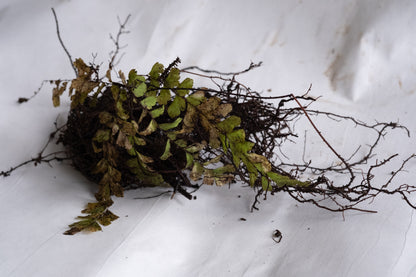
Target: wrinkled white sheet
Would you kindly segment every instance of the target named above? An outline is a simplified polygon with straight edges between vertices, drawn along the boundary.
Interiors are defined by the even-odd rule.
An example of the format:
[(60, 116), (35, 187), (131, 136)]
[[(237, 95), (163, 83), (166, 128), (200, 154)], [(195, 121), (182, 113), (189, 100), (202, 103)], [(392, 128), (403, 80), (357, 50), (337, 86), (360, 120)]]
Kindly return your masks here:
[[(147, 72), (155, 61), (167, 64), (179, 55), (183, 66), (195, 65), (225, 71), (236, 71), (246, 68), (250, 62), (264, 61), (263, 66), (240, 78), (257, 91), (272, 90), (272, 96), (287, 93), (303, 94), (312, 83), (311, 96), (322, 96), (314, 107), (357, 117), (369, 121), (398, 121), (410, 128), (411, 138), (400, 132), (387, 136), (378, 152), (381, 160), (396, 152), (403, 155), (396, 160), (396, 167), (407, 156), (415, 152), (416, 119), (416, 2), (403, 0), (333, 1), (272, 0), (268, 1), (160, 1), (132, 0), (126, 1), (36, 0), (3, 0), (0, 4), (0, 170), (33, 157), (44, 144), (56, 118), (63, 123), (69, 107), (67, 99), (60, 108), (52, 108), (48, 86), (32, 101), (24, 105), (17, 105), (16, 98), (30, 96), (43, 79), (72, 78), (73, 72), (56, 36), (54, 20), (50, 8), (55, 7), (60, 22), (61, 34), (72, 56), (92, 60), (92, 53), (97, 54), (96, 61), (106, 63), (113, 46), (108, 34), (118, 31), (117, 15), (123, 20), (130, 13), (129, 34), (122, 38), (125, 54), (117, 68), (127, 71), (134, 67), (140, 72)], [(346, 212), (344, 221), (341, 215), (328, 212), (307, 204), (298, 204), (285, 195), (270, 197), (260, 205), (260, 211), (249, 213), (254, 194), (250, 189), (237, 184), (230, 188), (204, 187), (196, 193), (198, 199), (192, 202), (177, 196), (171, 201), (168, 196), (145, 200), (134, 200), (137, 196), (154, 194), (155, 190), (128, 191), (123, 199), (115, 199), (113, 211), (121, 217), (102, 232), (72, 236), (61, 235), (87, 202), (93, 200), (94, 187), (69, 166), (54, 163), (52, 168), (47, 165), (27, 166), (0, 180), (0, 276), (355, 276), (416, 276), (416, 222), (413, 210), (397, 197), (381, 197), (368, 207), (380, 211), (376, 214)], [(339, 151), (352, 148), (351, 143), (369, 143), (366, 133), (355, 134), (340, 124), (326, 133)], [(311, 140), (319, 146), (313, 146), (308, 156), (330, 162), (337, 160), (317, 139), (313, 139), (311, 130)], [(414, 183), (416, 164), (414, 160), (397, 179), (398, 183)], [(277, 245), (270, 237), (276, 228), (283, 233), (283, 240)], [(242, 216), (248, 221), (238, 221)]]

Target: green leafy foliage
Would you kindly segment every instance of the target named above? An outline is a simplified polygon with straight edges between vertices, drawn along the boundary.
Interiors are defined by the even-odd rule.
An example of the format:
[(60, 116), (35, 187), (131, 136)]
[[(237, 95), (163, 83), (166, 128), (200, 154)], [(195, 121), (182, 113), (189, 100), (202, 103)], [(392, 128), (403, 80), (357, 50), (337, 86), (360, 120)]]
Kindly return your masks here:
[(170, 152), (171, 146), (170, 139), (168, 139), (166, 144), (164, 152), (160, 157), (161, 160), (166, 160), (172, 155), (171, 150)]
[(95, 135), (93, 139), (94, 141), (101, 142), (107, 141), (111, 138), (110, 137), (111, 130), (107, 129), (105, 130), (98, 130)]
[(152, 107), (156, 104), (157, 100), (156, 96), (148, 96), (142, 100), (141, 103), (144, 107), (148, 109), (152, 109)]
[(176, 120), (170, 123), (165, 123), (159, 124), (159, 128), (164, 131), (165, 131), (175, 128), (182, 122), (182, 118), (179, 118), (179, 117), (175, 119)]
[(165, 87), (169, 88), (173, 88), (179, 86), (180, 72), (178, 68), (172, 68), (164, 82)]
[(189, 104), (191, 104), (193, 106), (197, 106), (204, 102), (206, 98), (205, 97), (205, 93), (202, 91), (198, 91), (190, 95), (186, 98)]
[(311, 185), (311, 183), (309, 182), (302, 182), (293, 178), (286, 176), (273, 172), (268, 172), (267, 175), (271, 181), (273, 181), (275, 185), (279, 187), (288, 186), (292, 186), (294, 187), (299, 186), (306, 187)]
[(137, 97), (142, 97), (145, 93), (147, 89), (147, 87), (146, 83), (142, 82), (144, 83), (140, 83), (133, 91), (133, 94)]
[(162, 89), (158, 97), (158, 103), (161, 105), (166, 105), (171, 99), (171, 94), (169, 90), (165, 89), (163, 91)]
[(186, 109), (186, 102), (184, 98), (179, 96), (177, 96), (173, 99), (172, 103), (169, 106), (167, 111), (169, 116), (172, 118), (174, 118), (178, 117), (181, 113), (183, 111)]
[(238, 117), (233, 115), (229, 117), (218, 123), (217, 126), (220, 131), (225, 134), (229, 134), (230, 133), (237, 127), (241, 124), (241, 119)]
[(182, 88), (177, 90), (177, 95), (182, 96), (182, 97), (187, 95), (189, 92), (189, 88), (190, 90), (193, 86), (193, 80), (189, 78), (185, 78), (178, 86), (178, 88)]
[(156, 118), (160, 116), (164, 113), (165, 109), (165, 106), (162, 106), (162, 107), (151, 110), (150, 113), (152, 118)]
[[(79, 58), (74, 63), (79, 75), (72, 80), (69, 89), (71, 100), (71, 113), (81, 109), (85, 112), (90, 111), (94, 120), (94, 134), (90, 142), (92, 151), (96, 158), (95, 165), (89, 173), (97, 182), (99, 187), (95, 197), (97, 202), (88, 204), (77, 222), (69, 225), (70, 229), (64, 234), (74, 234), (81, 231), (98, 231), (118, 218), (108, 209), (112, 204), (112, 196), (123, 197), (123, 181), (134, 180), (142, 186), (171, 186), (176, 188), (179, 186), (169, 174), (175, 171), (177, 176), (185, 176), (182, 171), (189, 171), (190, 181), (221, 186), (234, 181), (236, 175), (247, 172), (248, 182), (251, 186), (259, 186), (264, 190), (270, 190), (274, 187), (293, 186), (309, 186), (309, 182), (302, 182), (272, 171), (272, 165), (266, 157), (253, 151), (254, 142), (247, 140), (245, 130), (241, 128), (241, 118), (233, 114), (233, 106), (217, 97), (207, 95), (203, 89), (193, 89), (193, 79), (186, 78), (181, 81), (181, 71), (176, 67), (171, 65), (166, 69), (161, 63), (156, 63), (147, 75), (139, 75), (133, 68), (128, 74), (127, 80), (122, 71), (117, 73), (121, 80), (115, 83), (111, 78), (111, 72), (107, 71), (105, 78), (97, 78), (97, 68), (86, 64)], [(53, 104), (58, 107), (61, 102), (59, 98), (67, 88), (67, 82), (56, 81), (53, 93)], [(210, 159), (203, 157), (209, 152)]]

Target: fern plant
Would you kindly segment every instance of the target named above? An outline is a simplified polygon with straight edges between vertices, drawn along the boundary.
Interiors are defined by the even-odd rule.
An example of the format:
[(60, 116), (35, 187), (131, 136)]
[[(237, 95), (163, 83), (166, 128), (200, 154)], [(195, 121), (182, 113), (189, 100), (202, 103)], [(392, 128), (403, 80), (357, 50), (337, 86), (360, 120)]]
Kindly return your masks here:
[(73, 234), (83, 230), (94, 231), (101, 230), (101, 225), (108, 225), (118, 217), (108, 209), (112, 204), (111, 196), (122, 197), (124, 188), (134, 186), (169, 186), (191, 199), (185, 188), (194, 186), (201, 183), (220, 186), (233, 182), (241, 167), (245, 168), (250, 186), (260, 186), (265, 192), (275, 186), (309, 186), (310, 182), (303, 182), (273, 171), (270, 161), (264, 156), (252, 151), (254, 143), (246, 139), (245, 130), (241, 128), (241, 118), (232, 114), (233, 109), (232, 104), (226, 103), (219, 97), (210, 95), (202, 88), (194, 88), (192, 78), (180, 79), (180, 71), (176, 66), (179, 60), (165, 68), (161, 63), (156, 63), (148, 74), (140, 75), (133, 68), (126, 78), (122, 71), (118, 72), (120, 78), (119, 82), (113, 81), (109, 69), (105, 78), (99, 78), (97, 66), (88, 65), (80, 58), (73, 63), (79, 75), (70, 82), (57, 82), (53, 94), (53, 106), (60, 106), (60, 96), (68, 89), (71, 100), (71, 108), (66, 127), (59, 139), (67, 148), (75, 167), (90, 179), (98, 183), (98, 191), (95, 195), (97, 202), (88, 204), (77, 222), (73, 223), (65, 234)]
[[(416, 155), (411, 153), (381, 184), (373, 184), (374, 171), (393, 161), (399, 154), (394, 154), (382, 160), (376, 158), (376, 148), (389, 129), (404, 130), (409, 137), (410, 132), (406, 127), (394, 122), (381, 122), (371, 125), (351, 117), (308, 108), (316, 99), (308, 95), (309, 91), (299, 97), (292, 94), (273, 96), (262, 96), (236, 80), (236, 76), (247, 72), (261, 65), (252, 63), (243, 71), (231, 73), (222, 73), (215, 70), (205, 70), (196, 66), (183, 69), (178, 69), (179, 57), (166, 68), (157, 62), (148, 74), (140, 75), (134, 68), (126, 75), (120, 70), (116, 78), (112, 77), (115, 62), (120, 50), (119, 37), (126, 33), (125, 26), (130, 16), (122, 23), (115, 39), (110, 35), (116, 49), (110, 53), (109, 65), (104, 77), (100, 76), (99, 65), (87, 64), (80, 58), (74, 61), (61, 40), (56, 12), (52, 9), (55, 19), (58, 38), (70, 61), (76, 76), (73, 80), (57, 80), (43, 81), (53, 84), (52, 102), (55, 107), (60, 106), (60, 99), (64, 92), (69, 92), (71, 104), (66, 124), (50, 134), (48, 142), (36, 157), (0, 172), (0, 176), (7, 177), (15, 170), (29, 163), (60, 161), (70, 159), (74, 167), (90, 180), (98, 185), (95, 202), (89, 203), (65, 234), (70, 235), (83, 231), (98, 231), (119, 217), (108, 210), (113, 203), (112, 196), (122, 197), (125, 190), (147, 186), (172, 187), (174, 192), (193, 200), (188, 188), (197, 189), (203, 184), (220, 186), (237, 181), (249, 184), (256, 193), (251, 209), (257, 209), (259, 196), (284, 192), (300, 203), (310, 203), (318, 207), (335, 212), (354, 210), (365, 212), (376, 212), (359, 206), (366, 201), (370, 202), (380, 194), (399, 195), (411, 207), (416, 209), (416, 205), (408, 198), (416, 190), (416, 186), (405, 184), (397, 186), (392, 185), (393, 180)], [(314, 165), (312, 160), (299, 163), (292, 161), (293, 155), (285, 156), (281, 147), (288, 139), (296, 143), (295, 139), (300, 137), (294, 132), (295, 124), (302, 117), (306, 119), (321, 139), (325, 148), (333, 153), (337, 161), (321, 167)], [(343, 126), (349, 122), (367, 133), (372, 133), (376, 136), (367, 146), (361, 145), (347, 160), (331, 145), (309, 116), (322, 116)], [(191, 78), (181, 79), (180, 73), (193, 74), (213, 81), (216, 88), (195, 87)], [(46, 146), (59, 134), (57, 142), (65, 145), (66, 155), (61, 156), (61, 151), (45, 154)], [(20, 97), (17, 102), (25, 103), (40, 91), (42, 85), (31, 98)], [(359, 148), (366, 148), (362, 157), (357, 157)], [(275, 162), (279, 151), (287, 162), (280, 157), (280, 162)], [(278, 100), (277, 108), (266, 100)], [(195, 73), (191, 70), (198, 70), (204, 74)], [(274, 235), (281, 238), (280, 231)], [(306, 133), (303, 140), (306, 147)]]

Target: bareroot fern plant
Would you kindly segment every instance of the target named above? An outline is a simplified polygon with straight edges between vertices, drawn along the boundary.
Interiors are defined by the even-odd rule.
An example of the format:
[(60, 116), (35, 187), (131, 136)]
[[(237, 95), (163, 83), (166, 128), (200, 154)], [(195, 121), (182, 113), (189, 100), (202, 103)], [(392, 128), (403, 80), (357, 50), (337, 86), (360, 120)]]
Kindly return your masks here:
[[(96, 67), (87, 65), (81, 59), (77, 59), (74, 64), (79, 75), (70, 83), (71, 108), (66, 127), (59, 139), (68, 149), (75, 167), (100, 185), (96, 196), (97, 202), (89, 204), (79, 222), (73, 223), (67, 235), (86, 229), (94, 231), (101, 229), (99, 223), (105, 226), (117, 217), (107, 209), (112, 203), (111, 196), (123, 196), (123, 186), (170, 186), (188, 198), (193, 198), (184, 188), (196, 186), (192, 183), (201, 180), (203, 184), (223, 185), (232, 182), (241, 167), (246, 169), (240, 173), (247, 173), (250, 186), (260, 186), (265, 191), (271, 190), (273, 186), (310, 186), (312, 182), (302, 182), (272, 169), (272, 165), (266, 157), (252, 151), (255, 143), (246, 139), (246, 131), (241, 127), (241, 117), (232, 114), (233, 105), (214, 95), (209, 95), (210, 89), (193, 89), (193, 80), (189, 78), (180, 81), (180, 71), (176, 66), (177, 60), (165, 69), (161, 63), (155, 63), (148, 75), (139, 75), (133, 68), (125, 78), (123, 73), (119, 71), (120, 82), (113, 82), (108, 70), (105, 79), (98, 79)], [(59, 96), (66, 90), (68, 83), (58, 83), (53, 93), (53, 104), (59, 106)]]
[[(330, 211), (341, 212), (348, 210), (371, 211), (360, 208), (359, 204), (372, 199), (381, 193), (388, 194), (399, 194), (412, 208), (416, 208), (407, 196), (416, 190), (415, 186), (406, 185), (390, 188), (394, 178), (414, 155), (404, 160), (398, 168), (384, 184), (372, 185), (373, 171), (391, 161), (396, 155), (369, 165), (379, 141), (389, 128), (408, 129), (395, 123), (380, 123), (369, 125), (353, 118), (310, 109), (310, 104), (316, 100), (306, 94), (300, 96), (288, 95), (269, 97), (262, 96), (236, 80), (237, 76), (253, 69), (261, 64), (252, 64), (244, 71), (233, 73), (222, 73), (193, 67), (178, 69), (179, 58), (166, 67), (156, 62), (148, 74), (139, 74), (134, 68), (126, 74), (121, 71), (114, 75), (114, 60), (119, 51), (118, 38), (123, 32), (126, 21), (121, 26), (115, 42), (116, 47), (104, 76), (100, 76), (100, 67), (93, 63), (86, 64), (80, 57), (72, 63), (76, 76), (73, 80), (56, 80), (50, 81), (54, 86), (52, 97), (53, 105), (57, 107), (64, 92), (69, 92), (71, 104), (66, 124), (51, 134), (49, 142), (54, 139), (65, 147), (65, 155), (60, 152), (44, 154), (45, 147), (37, 157), (1, 173), (2, 177), (7, 176), (17, 168), (30, 162), (38, 163), (45, 162), (71, 160), (73, 166), (91, 181), (97, 184), (96, 202), (88, 203), (76, 222), (70, 225), (65, 234), (71, 235), (81, 231), (97, 231), (119, 218), (108, 209), (113, 203), (112, 196), (121, 197), (126, 189), (153, 186), (171, 187), (175, 193), (194, 199), (191, 191), (199, 188), (202, 184), (220, 186), (240, 181), (252, 187), (255, 193), (252, 209), (257, 209), (260, 197), (284, 191), (299, 202), (308, 202)], [(329, 149), (341, 163), (319, 168), (307, 162), (301, 164), (278, 162), (277, 153), (282, 145), (297, 136), (293, 127), (299, 117), (306, 117)], [(344, 123), (351, 120), (358, 127), (375, 133), (376, 137), (365, 155), (357, 160), (345, 159), (331, 146), (311, 119), (310, 115), (324, 115)], [(215, 88), (196, 87), (192, 78), (181, 78), (181, 74), (211, 79)], [(334, 180), (339, 176), (348, 176), (346, 183), (338, 184), (330, 179), (329, 174)], [(268, 100), (279, 101), (275, 107)], [(22, 97), (18, 102), (26, 102)]]

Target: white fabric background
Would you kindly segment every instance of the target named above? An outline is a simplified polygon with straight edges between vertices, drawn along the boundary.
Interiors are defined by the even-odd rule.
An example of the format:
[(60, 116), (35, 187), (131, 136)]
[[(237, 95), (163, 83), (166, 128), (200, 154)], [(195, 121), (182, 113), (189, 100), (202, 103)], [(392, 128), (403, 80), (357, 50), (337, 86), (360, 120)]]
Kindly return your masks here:
[[(113, 46), (108, 34), (118, 31), (117, 15), (123, 19), (130, 13), (132, 17), (128, 25), (130, 33), (122, 38), (126, 53), (118, 67), (124, 71), (137, 68), (139, 72), (147, 72), (156, 60), (166, 65), (179, 55), (183, 66), (193, 65), (226, 71), (237, 71), (245, 68), (251, 62), (264, 61), (263, 66), (239, 79), (258, 91), (272, 90), (272, 95), (289, 93), (302, 94), (313, 83), (312, 96), (322, 96), (314, 107), (343, 114), (356, 116), (369, 122), (382, 121), (398, 121), (408, 127), (411, 133), (410, 139), (400, 132), (387, 136), (378, 152), (381, 160), (398, 151), (402, 156), (396, 160), (396, 166), (406, 157), (415, 152), (416, 56), (416, 2), (403, 0), (294, 1), (290, 0), (248, 1), (168, 1), (132, 0), (126, 1), (36, 0), (3, 0), (0, 4), (0, 171), (35, 155), (45, 142), (57, 116), (63, 122), (70, 105), (67, 99), (59, 109), (52, 108), (48, 85), (34, 100), (22, 106), (15, 103), (18, 97), (31, 95), (44, 79), (72, 78), (73, 72), (56, 36), (55, 26), (50, 7), (56, 7), (63, 39), (72, 56), (92, 60), (91, 52), (97, 54), (97, 61), (106, 63)], [(345, 222), (341, 215), (328, 212), (306, 204), (298, 204), (285, 195), (270, 197), (260, 205), (260, 211), (249, 213), (254, 194), (250, 189), (237, 184), (230, 188), (204, 187), (197, 192), (198, 201), (189, 201), (178, 196), (171, 201), (168, 196), (146, 200), (134, 200), (136, 196), (153, 194), (155, 190), (128, 191), (124, 198), (116, 199), (112, 210), (121, 217), (102, 232), (67, 236), (61, 235), (85, 204), (93, 199), (95, 187), (68, 165), (54, 164), (52, 168), (47, 165), (27, 166), (0, 180), (0, 276), (410, 276), (416, 276), (416, 224), (412, 209), (397, 197), (381, 197), (367, 207), (379, 210), (378, 214), (345, 213)], [(370, 140), (366, 133), (353, 132), (351, 127), (320, 125), (339, 151), (351, 149), (353, 143), (367, 144)], [(316, 138), (312, 138), (310, 157), (330, 162), (337, 160)], [(397, 179), (397, 183), (414, 183), (416, 164), (414, 160)], [(278, 245), (270, 238), (275, 228), (283, 232), (283, 240)]]

